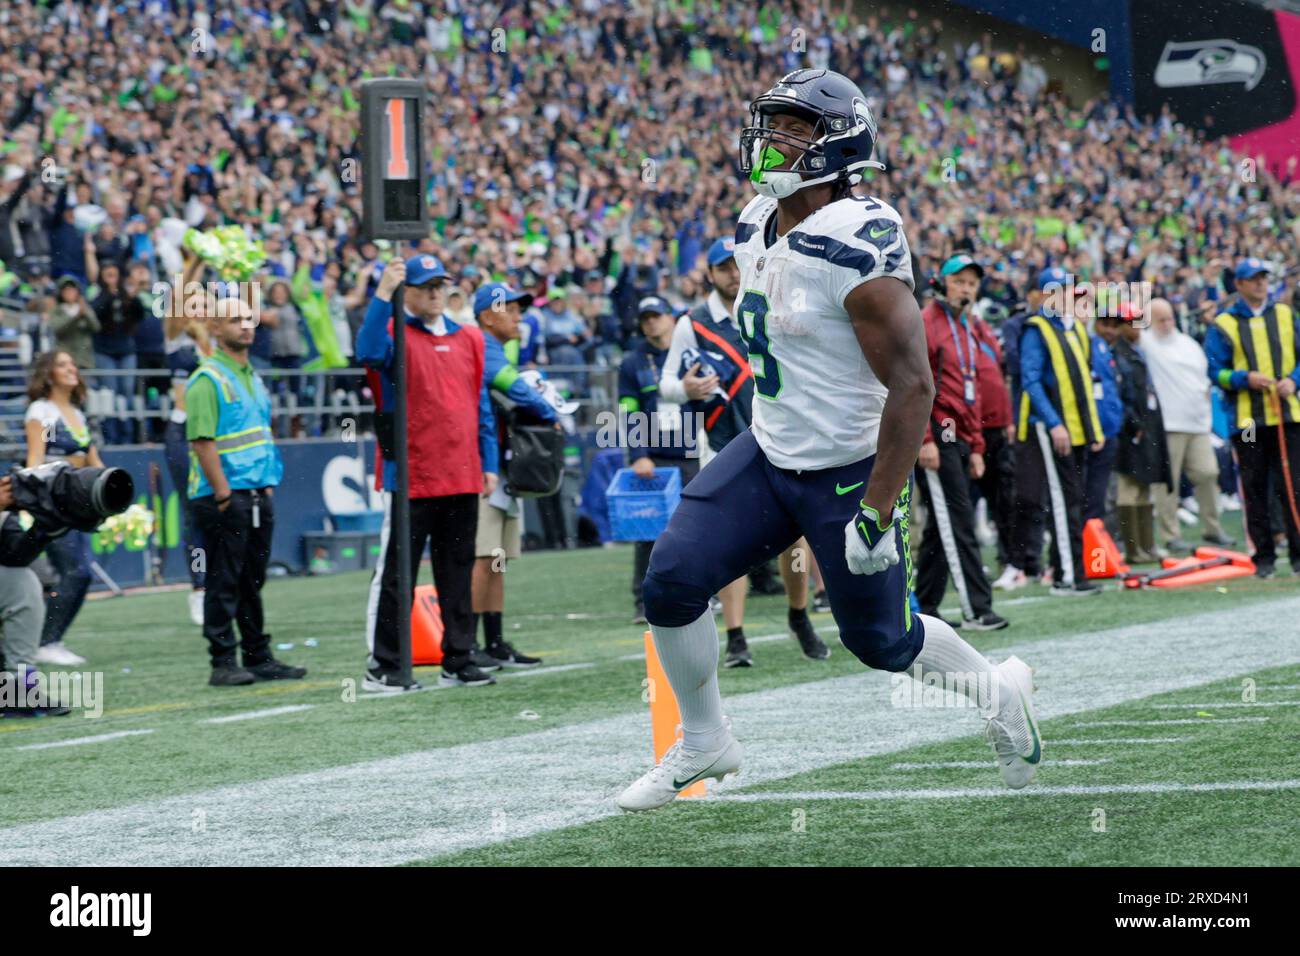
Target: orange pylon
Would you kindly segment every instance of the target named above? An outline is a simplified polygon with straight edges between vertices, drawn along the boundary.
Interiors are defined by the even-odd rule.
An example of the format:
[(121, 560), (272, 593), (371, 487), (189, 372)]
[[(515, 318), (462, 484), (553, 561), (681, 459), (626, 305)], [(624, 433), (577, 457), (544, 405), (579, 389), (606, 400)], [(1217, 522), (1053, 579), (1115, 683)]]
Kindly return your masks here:
[(1099, 518), (1093, 518), (1086, 521), (1083, 533), (1083, 559), (1086, 566), (1086, 578), (1113, 578), (1128, 572), (1130, 568), (1124, 562), (1117, 546)]
[(442, 658), (443, 624), (435, 585), (422, 585), (415, 588), (411, 617), (411, 646), (412, 664), (416, 666), (441, 664)]

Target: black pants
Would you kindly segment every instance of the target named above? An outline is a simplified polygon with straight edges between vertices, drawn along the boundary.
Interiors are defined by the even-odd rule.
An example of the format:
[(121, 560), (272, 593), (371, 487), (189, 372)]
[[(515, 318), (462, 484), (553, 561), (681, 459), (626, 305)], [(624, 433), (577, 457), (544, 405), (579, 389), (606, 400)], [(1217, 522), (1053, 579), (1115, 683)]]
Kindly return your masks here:
[[(642, 603), (642, 587), (655, 541), (639, 541), (634, 543), (634, 568), (632, 582), (632, 591), (635, 602), (639, 607)], [(655, 468), (677, 467), (681, 470), (682, 488), (699, 472), (699, 458), (672, 458), (651, 456)]]
[(997, 559), (1002, 564), (1014, 564), (1010, 557), (1014, 507), (1014, 487), (1015, 461), (1013, 447), (1007, 437), (1005, 428), (985, 428), (983, 432), (985, 443), (985, 472), (978, 482), (981, 493), (987, 502), (989, 518), (995, 522), (997, 534)]
[(1082, 516), (1085, 493), (1084, 481), (1088, 449), (1086, 445), (1073, 447), (1068, 455), (1060, 458), (1054, 454), (1047, 428), (1040, 423), (1032, 427), (1026, 442), (1016, 443), (1016, 538), (1012, 547), (1027, 563), (1021, 568), (1028, 573), (1037, 573), (1038, 568), (1029, 566), (1030, 556), (1036, 565), (1041, 556), (1041, 529), (1031, 518), (1041, 519), (1043, 497), (1049, 501), (1050, 528), (1053, 540), (1052, 557), (1053, 583), (1073, 585), (1086, 579), (1082, 557)]
[[(1282, 467), (1282, 453), (1279, 443), (1277, 427), (1256, 423), (1255, 442), (1243, 441), (1240, 434), (1235, 435), (1232, 443), (1240, 475), (1245, 524), (1255, 551), (1255, 562), (1269, 564), (1276, 561), (1276, 548), (1270, 520), (1271, 500), (1280, 504), (1292, 565), (1300, 567), (1300, 531), (1294, 524)], [(1285, 443), (1293, 485), (1291, 491), (1300, 507), (1300, 424), (1285, 424)]]
[(991, 586), (983, 572), (979, 546), (974, 532), (974, 512), (967, 469), (970, 457), (969, 445), (961, 440), (938, 443), (940, 463), (938, 470), (922, 469), (919, 484), (929, 517), (921, 540), (917, 571), (916, 595), (923, 613), (936, 616), (951, 573), (960, 601), (963, 619), (976, 619), (992, 610)]
[(211, 495), (194, 499), (192, 504), (195, 521), (203, 535), (206, 578), (203, 634), (208, 641), (213, 667), (230, 666), (236, 664), (236, 644), (234, 629), (238, 624), (243, 664), (249, 667), (271, 659), (270, 637), (264, 630), (263, 607), (260, 592), (264, 584), (271, 550), (274, 521), (273, 499), (266, 491), (236, 490), (224, 512), (219, 509)]
[(180, 539), (184, 544), (184, 554), (193, 588), (204, 588), (204, 573), (201, 562), (196, 561), (196, 551), (203, 548), (203, 539), (197, 529), (192, 503), (187, 495), (189, 460), (189, 451), (185, 424), (168, 421), (165, 431), (165, 454), (168, 471), (175, 491), (179, 499), (179, 512), (182, 524)]
[(549, 549), (565, 549), (568, 544), (567, 521), (563, 498), (565, 491), (563, 487), (556, 494), (537, 499), (537, 505), (542, 527), (544, 546)]
[(1085, 523), (1092, 518), (1100, 518), (1104, 521), (1108, 514), (1107, 500), (1110, 481), (1118, 451), (1118, 440), (1109, 438), (1099, 452), (1087, 451), (1085, 484), (1085, 502), (1082, 516)]
[[(462, 494), (410, 500), (409, 558), (413, 588), (417, 581), (419, 565), (427, 546), (431, 552), (432, 572), (444, 629), (442, 667), (449, 672), (456, 672), (468, 663), (474, 640), (471, 587), (478, 516), (478, 494)], [(372, 615), (369, 622), (370, 669), (396, 675), (402, 668), (398, 628), (398, 572), (396, 536), (392, 533), (392, 496), (387, 494), (381, 563), (372, 580)]]
[(1027, 442), (1017, 441), (1011, 446), (1015, 470), (1011, 511), (1011, 530), (1008, 563), (1034, 578), (1041, 574), (1046, 490), (1041, 480), (1033, 480), (1032, 486), (1027, 484), (1022, 476), (1026, 470), (1032, 471), (1035, 465), (1029, 458), (1041, 461), (1041, 454), (1035, 436), (1031, 433)]

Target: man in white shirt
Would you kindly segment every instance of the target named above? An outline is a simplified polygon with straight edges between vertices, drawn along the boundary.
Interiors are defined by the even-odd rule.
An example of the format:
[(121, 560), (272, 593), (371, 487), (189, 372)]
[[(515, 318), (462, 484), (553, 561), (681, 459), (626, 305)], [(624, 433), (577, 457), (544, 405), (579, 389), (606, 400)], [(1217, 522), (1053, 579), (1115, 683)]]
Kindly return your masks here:
[(1224, 534), (1219, 518), (1217, 492), (1219, 468), (1211, 436), (1211, 404), (1206, 354), (1198, 343), (1177, 328), (1171, 303), (1163, 299), (1154, 299), (1150, 306), (1151, 328), (1142, 334), (1141, 343), (1158, 397), (1166, 431), (1172, 474), (1171, 490), (1165, 492), (1160, 485), (1154, 486), (1160, 539), (1170, 551), (1189, 551), (1193, 546), (1182, 539), (1177, 518), (1180, 476), (1185, 471), (1194, 488), (1205, 542), (1225, 547), (1233, 545), (1235, 541)]

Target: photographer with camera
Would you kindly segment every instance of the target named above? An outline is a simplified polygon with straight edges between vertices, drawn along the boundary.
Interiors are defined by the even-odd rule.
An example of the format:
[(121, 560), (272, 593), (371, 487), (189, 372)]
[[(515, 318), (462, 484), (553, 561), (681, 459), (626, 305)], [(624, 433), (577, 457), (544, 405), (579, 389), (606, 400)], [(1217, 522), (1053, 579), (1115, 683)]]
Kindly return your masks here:
[[(86, 395), (86, 387), (73, 356), (64, 350), (40, 354), (35, 360), (27, 391), (30, 402), (25, 415), (26, 465), (32, 469), (52, 459), (64, 459), (72, 467), (104, 467), (82, 409)], [(91, 581), (90, 537), (85, 531), (71, 530), (50, 542), (46, 552), (58, 580), (50, 594), (44, 617), (44, 627), (35, 660), (43, 664), (78, 665), (86, 661), (64, 645), (63, 638), (82, 606)]]
[[(272, 437), (270, 395), (248, 359), (258, 321), (246, 301), (234, 297), (219, 300), (208, 324), (216, 347), (189, 379), (185, 396), (186, 432), (192, 449), (188, 489), (196, 523), (205, 541), (206, 567), (203, 634), (209, 643), (212, 668), (210, 686), (249, 685), (256, 680), (301, 679), (307, 669), (282, 663), (271, 655), (270, 635), (265, 632), (261, 593), (269, 561), (274, 523), (273, 490), (283, 475), (283, 464)], [(239, 621), (243, 666), (237, 666), (234, 622)]]
[(51, 540), (47, 532), (35, 525), (25, 530), (14, 510), (15, 502), (12, 477), (0, 477), (0, 622), (3, 626), (0, 635), (0, 683), (18, 682), (18, 687), (0, 686), (0, 716), (67, 715), (70, 709), (54, 705), (30, 706), (28, 702), (38, 679), (34, 669), (45, 615), (44, 593), (40, 581), (29, 566)]

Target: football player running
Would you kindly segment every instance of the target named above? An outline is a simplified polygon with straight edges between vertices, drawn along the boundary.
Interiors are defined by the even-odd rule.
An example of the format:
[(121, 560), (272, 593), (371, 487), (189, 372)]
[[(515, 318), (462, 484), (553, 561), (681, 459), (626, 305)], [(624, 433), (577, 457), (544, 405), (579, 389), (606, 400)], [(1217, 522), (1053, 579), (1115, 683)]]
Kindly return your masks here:
[(742, 283), (734, 306), (756, 382), (751, 429), (732, 440), (689, 486), (653, 551), (643, 590), (646, 616), (682, 716), (683, 736), (658, 765), (631, 784), (616, 801), (626, 811), (662, 807), (697, 779), (721, 779), (741, 768), (742, 750), (723, 711), (717, 678), (719, 640), (708, 597), (752, 566), (778, 554), (805, 535), (820, 566), (842, 643), (868, 667), (911, 674), (957, 692), (981, 688), (978, 702), (1003, 780), (1014, 789), (1030, 783), (1041, 757), (1041, 743), (1031, 707), (1031, 670), (1015, 656), (995, 666), (940, 619), (912, 613), (908, 600), (910, 479), (925, 433), (934, 393), (920, 313), (915, 301), (910, 253), (897, 211), (878, 199), (852, 195), (863, 168), (884, 166), (872, 160), (877, 130), (865, 98), (851, 79), (827, 70), (797, 70), (750, 104), (751, 124), (740, 133), (740, 164), (758, 194), (740, 214), (734, 245)]

